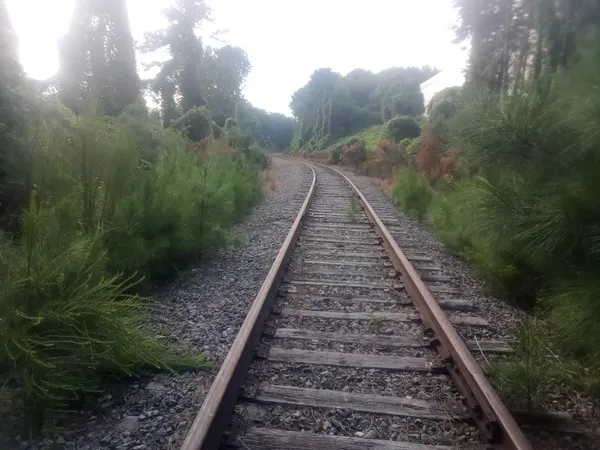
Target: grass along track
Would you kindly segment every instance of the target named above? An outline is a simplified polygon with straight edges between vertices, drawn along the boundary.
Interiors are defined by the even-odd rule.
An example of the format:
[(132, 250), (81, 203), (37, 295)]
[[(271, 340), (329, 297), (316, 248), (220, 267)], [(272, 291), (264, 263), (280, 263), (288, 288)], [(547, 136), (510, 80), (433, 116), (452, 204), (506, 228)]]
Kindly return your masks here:
[[(181, 449), (216, 449), (225, 442), (228, 447), (259, 449), (389, 449), (422, 450), (452, 448), (483, 448), (496, 444), (498, 448), (526, 450), (532, 448), (486, 379), (483, 371), (468, 349), (472, 342), (465, 343), (458, 335), (475, 335), (474, 329), (490, 326), (471, 306), (460, 300), (460, 291), (451, 285), (451, 278), (439, 275), (432, 261), (411, 247), (407, 257), (400, 249), (382, 221), (356, 187), (340, 173), (314, 163), (315, 179), (305, 202), (226, 359)], [(476, 344), (491, 351), (506, 351), (505, 342), (480, 340)]]

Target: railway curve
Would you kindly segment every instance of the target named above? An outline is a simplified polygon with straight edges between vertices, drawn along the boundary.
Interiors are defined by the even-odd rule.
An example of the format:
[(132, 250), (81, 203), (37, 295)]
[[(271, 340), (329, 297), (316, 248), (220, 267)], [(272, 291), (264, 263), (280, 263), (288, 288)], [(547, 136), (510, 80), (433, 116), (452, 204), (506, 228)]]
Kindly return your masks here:
[(463, 341), (460, 335), (470, 335), (472, 330), (490, 325), (460, 298), (460, 292), (444, 283), (448, 280), (416, 249), (401, 249), (387, 227), (394, 228), (394, 219), (377, 213), (350, 179), (335, 169), (316, 163), (298, 162), (309, 166), (314, 176), (308, 194), (182, 446), (182, 450), (229, 448), (306, 450), (325, 449), (432, 450), (490, 448), (513, 450), (531, 450), (530, 444), (485, 377), (485, 372), (469, 351), (474, 346), (492, 351), (504, 351), (504, 343), (495, 341)]

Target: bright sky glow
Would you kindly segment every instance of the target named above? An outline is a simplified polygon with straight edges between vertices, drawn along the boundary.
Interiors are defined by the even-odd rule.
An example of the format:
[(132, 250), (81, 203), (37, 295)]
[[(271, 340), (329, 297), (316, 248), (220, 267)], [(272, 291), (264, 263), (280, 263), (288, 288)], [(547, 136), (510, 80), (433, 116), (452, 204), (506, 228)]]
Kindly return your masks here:
[[(453, 44), (454, 34), (452, 27), (456, 19), (451, 0), (372, 0), (366, 1), (326, 0), (207, 0), (213, 9), (214, 23), (210, 24), (210, 30), (220, 29), (228, 30), (223, 37), (227, 42), (245, 48), (253, 67), (244, 89), (245, 97), (256, 106), (268, 110), (289, 114), (289, 103), (293, 92), (306, 83), (314, 70), (320, 67), (330, 67), (343, 74), (360, 67), (376, 72), (391, 66), (422, 65), (436, 66), (450, 74), (453, 80), (459, 79), (466, 60), (465, 51)], [(21, 61), (26, 71), (34, 78), (47, 78), (58, 71), (57, 40), (67, 31), (75, 0), (7, 0), (8, 8), (14, 25), (19, 36)], [(169, 4), (169, 0), (128, 0), (133, 36), (140, 41), (144, 33), (164, 26), (160, 11)]]

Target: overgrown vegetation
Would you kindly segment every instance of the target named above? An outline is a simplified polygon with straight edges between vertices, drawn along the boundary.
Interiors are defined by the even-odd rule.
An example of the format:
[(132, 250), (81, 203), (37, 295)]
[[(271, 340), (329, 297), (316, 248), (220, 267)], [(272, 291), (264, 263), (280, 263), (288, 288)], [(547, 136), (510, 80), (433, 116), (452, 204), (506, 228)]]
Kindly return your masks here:
[(557, 375), (555, 356), (548, 347), (548, 337), (546, 331), (534, 320), (527, 320), (518, 326), (515, 335), (515, 345), (511, 354), (492, 363), (491, 371), (496, 385), (505, 398), (513, 405), (531, 413), (543, 403), (543, 397), (547, 390), (551, 387), (551, 383)]
[(379, 141), (384, 138), (384, 129), (383, 125), (374, 125), (364, 129), (348, 136), (343, 137), (337, 140), (335, 144), (329, 147), (325, 150), (330, 150), (336, 147), (347, 145), (351, 141), (363, 141), (367, 150), (372, 150), (376, 148)]
[[(353, 134), (371, 126), (371, 132), (378, 129), (373, 126), (383, 124), (396, 117), (404, 116), (415, 117), (424, 113), (423, 96), (418, 85), (438, 72), (432, 67), (393, 67), (375, 74), (367, 70), (356, 69), (344, 76), (325, 68), (316, 70), (307, 84), (293, 94), (290, 106), (298, 122), (291, 148), (301, 151), (319, 151), (327, 149), (339, 139)], [(376, 141), (387, 136), (378, 135), (371, 142), (367, 142), (367, 148), (375, 148)], [(409, 131), (410, 123), (402, 133), (414, 134), (414, 128)], [(366, 136), (355, 136), (355, 138), (370, 141)], [(337, 142), (344, 146), (346, 142)], [(393, 131), (396, 137), (396, 126)]]
[(463, 228), (461, 249), (478, 266), (484, 268), (488, 277), (505, 287), (513, 299), (543, 308), (545, 318), (553, 323), (555, 332), (564, 350), (595, 367), (600, 350), (597, 327), (600, 322), (594, 275), (600, 269), (597, 256), (599, 206), (594, 194), (598, 188), (595, 173), (600, 166), (596, 128), (600, 101), (594, 90), (599, 81), (596, 74), (600, 64), (600, 47), (594, 46), (580, 49), (578, 62), (566, 71), (561, 71), (549, 79), (531, 80), (526, 97), (520, 94), (508, 95), (502, 103), (492, 94), (478, 95), (467, 103), (454, 119), (453, 128), (455, 134), (464, 144), (464, 160), (479, 171), (479, 175), (464, 188), (469, 198), (461, 208), (454, 209), (444, 220), (437, 220), (436, 228), (444, 234), (448, 219)]
[[(498, 372), (498, 380), (516, 399), (529, 398), (528, 408), (535, 405), (537, 392), (558, 380), (597, 389), (600, 384), (600, 286), (596, 280), (599, 272), (600, 204), (596, 194), (599, 190), (600, 143), (597, 131), (600, 114), (600, 49), (599, 43), (600, 10), (594, 2), (493, 0), (478, 2), (456, 1), (459, 17), (458, 40), (470, 40), (472, 45), (465, 86), (448, 88), (436, 94), (428, 105), (426, 120), (418, 116), (424, 105), (408, 91), (389, 97), (399, 103), (380, 103), (381, 125), (365, 128), (371, 123), (356, 121), (350, 126), (331, 126), (336, 143), (328, 148), (330, 161), (386, 181), (397, 204), (417, 218), (431, 217), (436, 233), (452, 250), (466, 258), (496, 293), (535, 315), (555, 355), (531, 360), (521, 351)], [(340, 99), (323, 92), (347, 92), (339, 87), (350, 81), (328, 72), (329, 84), (320, 83), (326, 74), (320, 71), (297, 95), (294, 112), (298, 118), (311, 118), (297, 129), (297, 141), (304, 150), (320, 150), (324, 147), (313, 137), (329, 134), (328, 106)], [(353, 87), (361, 99), (360, 108), (368, 104), (376, 76), (360, 73), (352, 78)], [(358, 134), (380, 128), (377, 143), (359, 139), (366, 150), (360, 164), (352, 157)], [(317, 111), (302, 109), (300, 100), (312, 92), (323, 97), (310, 97)], [(530, 349), (535, 342), (526, 331), (519, 331), (516, 340)], [(339, 91), (328, 91), (323, 86), (338, 86)], [(327, 134), (320, 131), (324, 122)]]
[(386, 138), (394, 141), (398, 143), (405, 139), (415, 138), (420, 136), (421, 130), (418, 123), (413, 118), (406, 116), (398, 116), (386, 122), (385, 127)]
[[(568, 31), (564, 34), (540, 34), (538, 46), (512, 50), (522, 65), (512, 78), (504, 70), (485, 72), (500, 74), (498, 78), (477, 77), (475, 73), (457, 101), (456, 114), (447, 123), (448, 133), (461, 147), (460, 158), (465, 168), (476, 175), (463, 183), (433, 212), (436, 231), (462, 253), (498, 288), (509, 298), (518, 304), (536, 308), (539, 320), (545, 321), (550, 332), (548, 336), (562, 360), (579, 364), (570, 380), (597, 389), (600, 380), (598, 360), (600, 353), (600, 307), (596, 279), (600, 266), (597, 247), (600, 206), (594, 192), (598, 191), (596, 172), (600, 169), (600, 142), (597, 135), (600, 101), (596, 88), (599, 82), (600, 48), (597, 43), (600, 16), (596, 7), (583, 7), (564, 15), (546, 3), (545, 10), (532, 10), (542, 28), (555, 27)], [(472, 66), (483, 64), (482, 57), (472, 53)], [(549, 358), (553, 368), (566, 372), (553, 358)], [(473, 20), (468, 11), (463, 10), (463, 20)], [(533, 55), (533, 67), (528, 62), (529, 52)], [(509, 26), (524, 27), (515, 20)], [(486, 85), (485, 91), (476, 88)]]
[[(158, 77), (150, 83), (161, 99), (162, 109), (149, 113), (142, 96), (125, 2), (91, 2), (78, 0), (71, 26), (60, 46), (61, 70), (55, 78), (40, 83), (26, 78), (18, 62), (15, 37), (1, 2), (0, 53), (4, 61), (0, 70), (0, 347), (0, 377), (4, 392), (24, 403), (31, 419), (86, 395), (101, 392), (106, 378), (138, 375), (152, 371), (206, 366), (204, 356), (166, 345), (145, 324), (146, 307), (142, 296), (153, 281), (173, 276), (181, 265), (229, 242), (228, 233), (262, 195), (261, 170), (269, 165), (264, 150), (288, 147), (294, 120), (255, 109), (241, 97), (241, 85), (249, 70), (244, 65), (245, 52), (238, 48), (205, 49), (193, 30), (207, 18), (208, 10), (203, 0), (176, 1), (167, 12), (171, 26), (179, 32), (147, 36), (147, 49), (169, 48), (173, 59), (162, 64)], [(238, 120), (227, 118), (237, 110)]]
[(420, 220), (424, 218), (428, 211), (432, 198), (432, 194), (431, 189), (427, 180), (424, 176), (416, 172), (415, 168), (405, 168), (399, 176), (397, 177), (393, 187), (392, 196), (396, 204), (406, 211), (412, 216)]
[(49, 406), (62, 406), (83, 394), (101, 392), (101, 378), (112, 375), (131, 375), (159, 369), (171, 369), (181, 367), (200, 367), (206, 364), (202, 356), (178, 354), (147, 331), (142, 322), (141, 298), (130, 294), (137, 278), (110, 275), (106, 270), (107, 255), (100, 233), (73, 232), (71, 223), (60, 224), (70, 203), (59, 205), (54, 209), (39, 207), (34, 200), (22, 218), (22, 232), (18, 240), (11, 242), (4, 237), (0, 243), (0, 289), (2, 325), (0, 329), (0, 344), (4, 350), (2, 360), (9, 379), (5, 387), (17, 389), (32, 414)]
[[(3, 236), (0, 263), (0, 307), (2, 311), (0, 342), (6, 350), (2, 358), (12, 387), (25, 397), (28, 405), (40, 406), (73, 399), (84, 391), (97, 391), (102, 375), (133, 374), (148, 370), (203, 364), (200, 356), (181, 357), (152, 337), (141, 324), (140, 298), (131, 294), (154, 279), (172, 275), (177, 264), (199, 255), (207, 249), (224, 245), (227, 233), (233, 222), (240, 219), (260, 195), (260, 174), (243, 154), (221, 141), (211, 141), (202, 151), (174, 131), (162, 130), (156, 146), (150, 154), (154, 162), (141, 159), (140, 140), (126, 120), (95, 117), (79, 117), (59, 109), (39, 119), (26, 146), (11, 156), (12, 170), (7, 173), (5, 191), (13, 200), (14, 212), (21, 218), (9, 221), (8, 233)], [(27, 204), (15, 205), (17, 199), (29, 199)], [(40, 99), (40, 107), (49, 107)]]

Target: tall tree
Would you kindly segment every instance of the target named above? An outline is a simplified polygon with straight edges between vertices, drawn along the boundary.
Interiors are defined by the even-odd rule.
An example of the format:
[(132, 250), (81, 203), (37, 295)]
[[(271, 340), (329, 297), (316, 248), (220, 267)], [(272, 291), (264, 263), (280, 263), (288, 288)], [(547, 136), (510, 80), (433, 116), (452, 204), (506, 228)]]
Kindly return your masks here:
[(214, 120), (222, 127), (226, 119), (235, 115), (236, 104), (242, 99), (242, 90), (243, 84), (249, 73), (251, 67), (248, 56), (244, 50), (238, 47), (228, 45), (218, 49), (206, 48), (203, 67), (203, 75), (201, 83), (208, 107)]
[(345, 79), (352, 97), (359, 107), (363, 107), (367, 105), (371, 92), (378, 86), (378, 77), (373, 72), (363, 69), (354, 69), (345, 76)]
[(136, 101), (139, 95), (140, 83), (137, 73), (135, 53), (125, 0), (77, 0), (73, 17), (68, 32), (59, 44), (60, 70), (58, 76), (58, 88), (61, 101), (75, 112), (80, 112), (95, 107), (99, 112), (111, 115), (117, 115), (128, 105)]
[(209, 18), (210, 10), (204, 0), (176, 0), (173, 6), (164, 11), (165, 16), (168, 22), (168, 28), (146, 34), (142, 50), (148, 53), (167, 48), (170, 56), (169, 60), (162, 62), (155, 62), (150, 65), (160, 67), (159, 72), (154, 81), (153, 86), (154, 91), (160, 95), (163, 108), (163, 121), (166, 126), (174, 115), (174, 107), (179, 103), (184, 112), (194, 107), (203, 106), (206, 102), (201, 85), (202, 77), (202, 64), (204, 57), (204, 50), (201, 40), (195, 33), (198, 27)]
[(458, 42), (471, 40), (471, 49), (467, 74), (467, 82), (477, 88), (486, 88), (492, 91), (506, 93), (510, 90), (520, 90), (527, 78), (553, 73), (558, 69), (570, 65), (576, 52), (576, 31), (583, 31), (586, 25), (600, 25), (600, 4), (595, 0), (454, 0), (459, 16), (459, 24), (456, 28)]

